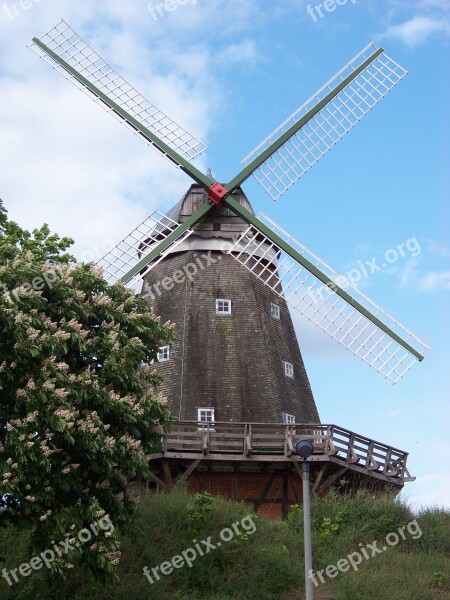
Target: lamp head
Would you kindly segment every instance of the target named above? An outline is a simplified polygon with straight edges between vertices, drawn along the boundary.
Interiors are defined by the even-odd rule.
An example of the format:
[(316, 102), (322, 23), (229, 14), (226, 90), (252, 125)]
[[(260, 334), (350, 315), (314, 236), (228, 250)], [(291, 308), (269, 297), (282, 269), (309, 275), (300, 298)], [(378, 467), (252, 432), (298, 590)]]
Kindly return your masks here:
[(314, 450), (313, 444), (312, 444), (310, 440), (303, 439), (298, 441), (295, 448), (298, 456), (305, 460), (313, 454)]

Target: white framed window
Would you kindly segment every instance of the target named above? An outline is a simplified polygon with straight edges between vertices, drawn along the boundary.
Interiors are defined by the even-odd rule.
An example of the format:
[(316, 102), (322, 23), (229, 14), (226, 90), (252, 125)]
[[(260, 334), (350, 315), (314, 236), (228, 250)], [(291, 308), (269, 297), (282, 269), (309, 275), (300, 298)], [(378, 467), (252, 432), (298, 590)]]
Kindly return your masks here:
[(295, 425), (296, 422), (295, 417), (294, 415), (284, 412), (282, 413), (283, 417), (283, 422), (286, 424), (291, 425)]
[(158, 351), (157, 358), (158, 362), (165, 362), (169, 360), (170, 358), (170, 346), (166, 345), (168, 346), (163, 346), (158, 349)]
[(270, 306), (271, 317), (277, 320), (280, 320), (280, 306), (277, 304), (272, 302), (271, 301)]
[(216, 314), (227, 315), (231, 315), (231, 300), (227, 299), (216, 299)]
[(197, 409), (198, 413), (198, 422), (200, 426), (204, 423), (209, 423), (213, 425), (214, 424), (215, 414), (215, 408), (201, 407)]
[(286, 361), (283, 361), (284, 367), (284, 374), (288, 377), (293, 379), (294, 377), (294, 369), (293, 364)]

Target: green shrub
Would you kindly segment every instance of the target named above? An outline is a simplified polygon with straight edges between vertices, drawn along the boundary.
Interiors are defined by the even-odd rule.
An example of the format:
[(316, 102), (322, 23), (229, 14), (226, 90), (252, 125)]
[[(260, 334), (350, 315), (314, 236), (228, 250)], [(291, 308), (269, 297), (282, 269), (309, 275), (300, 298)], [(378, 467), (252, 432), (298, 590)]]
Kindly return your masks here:
[[(143, 575), (143, 566), (155, 567), (192, 546), (193, 540), (219, 539), (219, 532), (249, 514), (249, 507), (244, 504), (203, 494), (190, 497), (183, 485), (169, 494), (151, 494), (143, 491), (135, 533), (123, 537), (121, 541), (123, 553), (119, 569), (120, 583), (116, 585), (101, 585), (78, 565), (66, 581), (52, 577), (40, 570), (12, 589), (0, 580), (0, 599), (6, 600), (299, 600), (304, 598), (303, 532), (303, 514), (301, 505), (292, 507), (288, 521), (274, 522), (252, 515), (257, 528), (253, 535), (243, 532), (227, 543), (195, 561), (192, 568), (182, 567), (151, 585)], [(437, 509), (422, 512), (416, 517), (424, 534), (417, 540), (408, 539), (361, 564), (356, 572), (341, 573), (318, 588), (315, 597), (321, 600), (441, 600), (450, 596), (448, 577), (450, 570), (450, 513)], [(314, 571), (325, 569), (359, 548), (357, 544), (383, 540), (386, 535), (407, 524), (415, 518), (408, 507), (388, 497), (375, 498), (362, 492), (353, 496), (332, 492), (325, 498), (312, 500)], [(9, 528), (0, 530), (0, 556), (7, 556), (6, 569), (17, 567), (30, 558), (27, 554), (27, 533)]]

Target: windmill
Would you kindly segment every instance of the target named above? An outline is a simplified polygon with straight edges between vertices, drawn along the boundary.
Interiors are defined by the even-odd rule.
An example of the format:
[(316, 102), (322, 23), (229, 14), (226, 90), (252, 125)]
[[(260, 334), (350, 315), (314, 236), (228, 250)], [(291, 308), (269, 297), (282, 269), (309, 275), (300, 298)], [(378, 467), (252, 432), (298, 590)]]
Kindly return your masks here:
[[(180, 317), (191, 322), (183, 341), (190, 340), (190, 348), (183, 348), (175, 367), (167, 365), (170, 349), (161, 349), (161, 364), (169, 381), (167, 389), (172, 409), (181, 420), (197, 420), (193, 408), (217, 401), (210, 396), (220, 396), (222, 422), (281, 422), (281, 415), (288, 415), (289, 435), (294, 435), (299, 423), (320, 423), (292, 325), (288, 304), (361, 360), (395, 384), (416, 362), (423, 360), (427, 345), (393, 318), (267, 216), (256, 216), (241, 187), (252, 175), (274, 200), (282, 196), (406, 76), (406, 71), (373, 44), (369, 44), (244, 159), (241, 171), (226, 184), (215, 180), (209, 170), (206, 175), (191, 162), (208, 147), (149, 102), (64, 21), (29, 45), (36, 53), (192, 179), (194, 183), (182, 200), (165, 215), (156, 210), (98, 262), (110, 283), (120, 280), (129, 287), (144, 279), (143, 291), (151, 295), (150, 303), (165, 317)], [(222, 317), (233, 314), (229, 290), (236, 280), (258, 306), (256, 311), (240, 296), (241, 317), (234, 325)], [(184, 311), (172, 308), (182, 304), (181, 286), (172, 281), (164, 286), (164, 273), (185, 272), (177, 277), (184, 286)], [(214, 413), (206, 412), (197, 419), (207, 424), (207, 436), (218, 427)], [(256, 357), (251, 370), (242, 370), (247, 361), (238, 356), (240, 347)], [(390, 451), (383, 473), (399, 477)], [(268, 335), (281, 340), (270, 359), (267, 354)], [(201, 284), (193, 286), (188, 264), (196, 265)], [(379, 463), (372, 454), (366, 461), (366, 470), (375, 472)], [(348, 460), (355, 465), (360, 461), (355, 450), (348, 447)], [(263, 379), (271, 402), (267, 402), (256, 382)], [(235, 344), (224, 360), (225, 348), (231, 335)], [(221, 369), (219, 378), (208, 380), (208, 372)], [(212, 315), (202, 300), (216, 302)], [(272, 323), (285, 314), (283, 327)], [(203, 362), (203, 368), (195, 372), (195, 365)], [(283, 352), (289, 355), (290, 360), (283, 360)], [(262, 368), (254, 372), (258, 360)]]

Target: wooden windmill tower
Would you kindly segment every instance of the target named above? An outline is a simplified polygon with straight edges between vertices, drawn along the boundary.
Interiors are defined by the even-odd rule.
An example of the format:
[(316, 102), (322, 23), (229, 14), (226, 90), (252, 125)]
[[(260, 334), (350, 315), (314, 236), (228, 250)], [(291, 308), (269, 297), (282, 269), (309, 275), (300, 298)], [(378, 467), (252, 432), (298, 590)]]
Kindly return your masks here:
[[(164, 376), (162, 391), (170, 398), (172, 413), (181, 421), (267, 422), (272, 423), (289, 422), (318, 423), (319, 419), (286, 301), (226, 253), (238, 233), (242, 234), (249, 226), (227, 208), (220, 208), (202, 220), (201, 229), (197, 230), (144, 277), (143, 289), (156, 313), (164, 320), (170, 320), (178, 324), (179, 341), (171, 347), (160, 351), (160, 368)], [(180, 221), (191, 216), (205, 201), (204, 189), (194, 184), (172, 211), (174, 220)], [(232, 196), (246, 211), (253, 212), (247, 198), (239, 187)], [(169, 281), (165, 291), (161, 283), (169, 274), (182, 282)]]
[(130, 286), (143, 279), (143, 290), (157, 314), (176, 323), (179, 340), (170, 347), (160, 348), (158, 359), (171, 409), (178, 422), (167, 439), (164, 453), (151, 457), (153, 483), (160, 488), (170, 487), (177, 477), (185, 477), (192, 489), (203, 489), (254, 502), (255, 508), (273, 516), (287, 513), (289, 503), (300, 500), (299, 460), (294, 451), (296, 440), (307, 437), (313, 441), (314, 492), (321, 493), (338, 480), (350, 487), (367, 485), (400, 487), (411, 478), (406, 467), (406, 453), (334, 425), (321, 425), (287, 305), (299, 311), (318, 327), (391, 382), (397, 382), (416, 361), (421, 361), (427, 346), (266, 216), (257, 218), (241, 186), (252, 174), (271, 196), (276, 200), (325, 154), (406, 75), (406, 71), (372, 44), (368, 45), (243, 161), (244, 167), (228, 184), (217, 182), (209, 171), (206, 175), (190, 162), (207, 147), (171, 120), (131, 86), (88, 45), (68, 24), (63, 21), (31, 44), (33, 50), (192, 178), (194, 184), (168, 214), (153, 213), (99, 262), (109, 282), (120, 280)]

